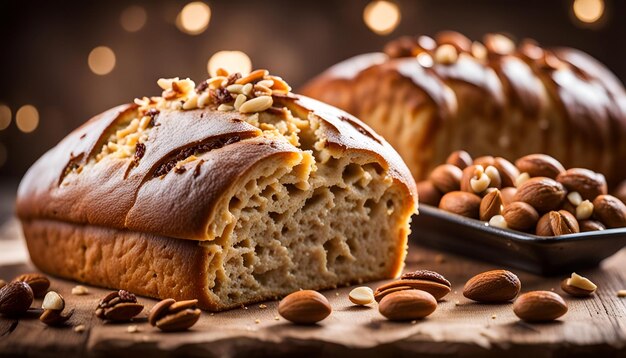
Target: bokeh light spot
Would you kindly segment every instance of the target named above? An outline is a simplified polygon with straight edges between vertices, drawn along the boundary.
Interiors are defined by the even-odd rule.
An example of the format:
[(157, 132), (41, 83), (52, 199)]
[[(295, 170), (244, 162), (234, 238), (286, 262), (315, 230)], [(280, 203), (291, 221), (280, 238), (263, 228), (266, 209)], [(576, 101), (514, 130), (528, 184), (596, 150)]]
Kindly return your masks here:
[(240, 72), (244, 75), (250, 73), (252, 68), (251, 60), (244, 52), (238, 51), (219, 51), (212, 56), (208, 62), (208, 71), (211, 76), (215, 76), (217, 69), (222, 68), (226, 70), (230, 73)]
[(134, 5), (128, 7), (121, 13), (120, 20), (121, 25), (123, 29), (129, 32), (136, 32), (142, 29), (145, 25), (147, 21), (147, 14), (145, 9), (140, 6)]
[(88, 65), (92, 72), (98, 75), (105, 75), (109, 73), (114, 69), (116, 62), (116, 58), (115, 54), (111, 48), (104, 46), (100, 46), (93, 49), (90, 53), (88, 57)]
[(385, 35), (390, 33), (398, 26), (401, 17), (398, 5), (393, 2), (384, 0), (377, 0), (368, 4), (364, 9), (363, 16), (364, 21), (369, 28), (374, 32), (381, 35)]
[(176, 21), (177, 26), (181, 31), (191, 35), (197, 35), (205, 31), (210, 21), (211, 15), (210, 7), (204, 2), (197, 1), (186, 4), (179, 14)]
[(16, 117), (16, 124), (19, 130), (25, 133), (29, 133), (34, 131), (38, 127), (39, 123), (39, 113), (37, 109), (32, 105), (24, 105), (17, 110)]

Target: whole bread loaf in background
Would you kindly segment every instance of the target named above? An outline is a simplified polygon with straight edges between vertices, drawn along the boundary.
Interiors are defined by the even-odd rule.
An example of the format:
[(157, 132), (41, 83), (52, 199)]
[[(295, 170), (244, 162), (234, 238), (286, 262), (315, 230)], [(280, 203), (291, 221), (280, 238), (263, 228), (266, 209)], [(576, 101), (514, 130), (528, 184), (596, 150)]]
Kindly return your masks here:
[(388, 44), (384, 52), (360, 55), (335, 65), (303, 87), (302, 93), (341, 108), (360, 118), (390, 142), (407, 162), (416, 180), (424, 179), (435, 166), (444, 162), (448, 153), (462, 148), (475, 157), (486, 155), (499, 155), (511, 160), (532, 153), (546, 153), (555, 157), (567, 167), (589, 168), (605, 174), (610, 184), (615, 184), (626, 176), (626, 93), (620, 81), (605, 67), (587, 54), (571, 48), (545, 49), (529, 39), (516, 44), (506, 36), (498, 34), (486, 35), (483, 42), (472, 41), (458, 32), (443, 32), (433, 38), (426, 36), (401, 38)]
[(159, 79), (163, 96), (139, 99), (101, 113), (70, 134), (34, 164), (20, 183), (16, 210), (21, 221), (32, 261), (44, 272), (84, 282), (158, 298), (198, 299), (202, 309), (221, 310), (285, 295), (299, 289), (325, 289), (348, 283), (395, 277), (403, 267), (410, 219), (417, 207), (416, 189), (409, 170), (391, 146), (369, 128), (348, 113), (306, 97), (291, 94), (285, 82), (261, 69), (245, 77), (224, 73), (196, 86), (191, 80)]

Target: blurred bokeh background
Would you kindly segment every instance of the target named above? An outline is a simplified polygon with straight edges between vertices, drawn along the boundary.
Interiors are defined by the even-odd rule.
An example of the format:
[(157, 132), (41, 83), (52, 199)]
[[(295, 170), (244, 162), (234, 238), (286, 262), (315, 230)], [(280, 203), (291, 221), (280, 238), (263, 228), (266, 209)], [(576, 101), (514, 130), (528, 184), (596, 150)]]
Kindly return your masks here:
[(7, 0), (0, 2), (0, 180), (0, 196), (5, 212), (11, 205), (16, 183), (31, 163), (73, 129), (92, 116), (113, 106), (143, 95), (158, 94), (156, 81), (159, 77), (186, 76), (198, 81), (207, 77), (211, 60), (214, 68), (221, 60), (245, 67), (265, 68), (283, 77), (295, 88), (330, 65), (356, 54), (379, 50), (389, 40), (405, 34), (433, 34), (441, 30), (457, 30), (479, 40), (485, 32), (505, 32), (517, 39), (534, 38), (544, 45), (562, 45), (583, 49), (609, 66), (622, 80), (626, 79), (626, 0), (392, 0), (386, 1), (366, 0), (304, 1), (282, 0), (260, 1), (225, 0), (185, 1), (69, 1)]

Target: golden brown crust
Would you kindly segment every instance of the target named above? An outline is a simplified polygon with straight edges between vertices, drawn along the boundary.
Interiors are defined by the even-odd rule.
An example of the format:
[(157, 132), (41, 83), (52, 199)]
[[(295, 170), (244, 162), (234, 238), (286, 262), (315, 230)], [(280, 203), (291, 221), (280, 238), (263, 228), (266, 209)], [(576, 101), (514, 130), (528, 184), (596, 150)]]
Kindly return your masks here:
[[(544, 49), (527, 40), (518, 46), (502, 35), (495, 34), (487, 35), (483, 44), (471, 41), (461, 34), (447, 31), (432, 39), (424, 36), (417, 38), (405, 37), (388, 44), (385, 49), (386, 54), (371, 54), (359, 58), (356, 72), (348, 69), (358, 62), (350, 59), (340, 63), (311, 81), (302, 92), (353, 113), (388, 139), (406, 160), (417, 180), (423, 179), (433, 165), (442, 162), (445, 154), (458, 149), (466, 149), (476, 156), (491, 154), (512, 158), (535, 152), (543, 152), (553, 155), (570, 167), (588, 167), (606, 174), (612, 184), (626, 176), (626, 168), (621, 164), (626, 158), (626, 92), (617, 78), (606, 68), (588, 55), (573, 49)], [(405, 90), (397, 86), (386, 86), (390, 82), (399, 83), (398, 75), (410, 81), (413, 89)], [(452, 46), (454, 54), (441, 60), (439, 50), (443, 45)], [(453, 100), (441, 100), (446, 92), (452, 92)], [(413, 138), (401, 136), (406, 131), (415, 132)], [(403, 101), (398, 100), (397, 90), (402, 91)], [(399, 128), (392, 128), (398, 122), (405, 123)], [(351, 75), (338, 76), (342, 71)]]
[[(127, 159), (103, 160), (77, 174), (63, 176), (69, 163), (86, 164), (100, 146), (109, 128), (135, 110), (135, 105), (124, 105), (104, 112), (73, 132), (36, 162), (23, 179), (18, 192), (17, 213), (21, 220), (47, 219), (143, 232), (183, 239), (210, 240), (207, 230), (218, 202), (240, 178), (258, 162), (272, 155), (295, 156), (299, 149), (285, 141), (263, 137), (260, 130), (241, 119), (243, 115), (237, 112), (221, 112), (206, 108), (187, 111), (169, 111), (161, 113), (145, 144), (145, 154), (137, 164)], [(312, 111), (324, 124), (321, 128), (329, 143), (337, 145), (346, 150), (360, 151), (390, 170), (392, 177), (402, 183), (411, 195), (412, 209), (417, 206), (415, 185), (406, 166), (393, 148), (354, 117), (316, 101), (296, 95), (288, 95), (281, 99), (285, 105), (306, 115)], [(163, 176), (154, 176), (156, 168), (170, 158), (176, 152), (194, 145), (221, 138), (234, 138), (239, 140), (203, 154), (204, 159), (193, 168), (182, 172), (172, 171)]]

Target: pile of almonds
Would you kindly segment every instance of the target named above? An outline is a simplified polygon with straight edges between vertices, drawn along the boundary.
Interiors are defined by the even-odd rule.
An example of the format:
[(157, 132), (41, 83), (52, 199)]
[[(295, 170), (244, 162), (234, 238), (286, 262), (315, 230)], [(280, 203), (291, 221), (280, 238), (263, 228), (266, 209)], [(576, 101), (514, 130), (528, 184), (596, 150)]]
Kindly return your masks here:
[(619, 227), (626, 227), (626, 205), (616, 197), (607, 194), (607, 184), (604, 175), (582, 168), (573, 168), (566, 170), (559, 161), (552, 157), (542, 154), (531, 154), (518, 159), (514, 164), (501, 157), (484, 156), (474, 159), (465, 151), (456, 151), (449, 156), (445, 164), (437, 166), (431, 173), (428, 180), (418, 183), (419, 202), (439, 207), (440, 209), (460, 215), (488, 222), (490, 226), (513, 229), (542, 236), (554, 236)]

